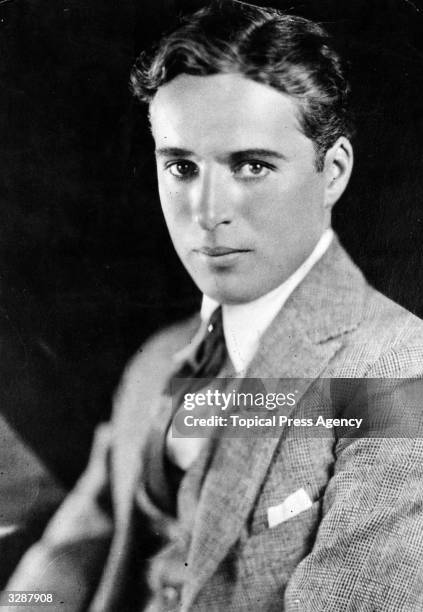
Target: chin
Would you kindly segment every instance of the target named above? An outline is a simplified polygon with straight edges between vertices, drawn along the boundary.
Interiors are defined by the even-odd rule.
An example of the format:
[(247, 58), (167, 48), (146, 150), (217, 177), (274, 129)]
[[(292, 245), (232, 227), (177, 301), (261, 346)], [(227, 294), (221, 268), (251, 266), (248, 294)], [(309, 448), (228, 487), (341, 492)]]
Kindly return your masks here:
[(241, 287), (237, 287), (233, 284), (228, 283), (228, 286), (217, 286), (217, 283), (198, 284), (201, 291), (206, 295), (220, 304), (238, 304), (247, 303), (261, 296), (261, 294), (259, 290), (254, 291), (253, 288), (247, 291), (245, 285)]

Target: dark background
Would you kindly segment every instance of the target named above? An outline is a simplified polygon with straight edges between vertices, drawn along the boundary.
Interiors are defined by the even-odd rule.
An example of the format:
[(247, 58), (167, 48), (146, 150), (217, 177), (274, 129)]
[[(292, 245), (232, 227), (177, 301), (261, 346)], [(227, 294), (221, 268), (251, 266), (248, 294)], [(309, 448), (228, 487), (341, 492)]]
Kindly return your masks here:
[[(138, 52), (152, 42), (161, 30), (173, 22), (176, 14), (205, 4), (193, 1), (65, 0), (0, 0), (0, 401), (0, 411), (65, 485), (70, 486), (85, 464), (95, 423), (108, 417), (112, 394), (126, 361), (146, 337), (165, 324), (190, 314), (199, 304), (199, 296), (174, 255), (161, 215), (156, 192), (152, 145), (142, 106), (133, 102), (127, 86), (129, 70)], [(318, 0), (272, 4), (322, 21), (335, 37), (350, 62), (358, 133), (355, 143), (356, 164), (349, 190), (336, 207), (335, 226), (344, 244), (374, 286), (415, 313), (423, 315), (423, 35), (423, 14), (419, 3), (395, 0)]]

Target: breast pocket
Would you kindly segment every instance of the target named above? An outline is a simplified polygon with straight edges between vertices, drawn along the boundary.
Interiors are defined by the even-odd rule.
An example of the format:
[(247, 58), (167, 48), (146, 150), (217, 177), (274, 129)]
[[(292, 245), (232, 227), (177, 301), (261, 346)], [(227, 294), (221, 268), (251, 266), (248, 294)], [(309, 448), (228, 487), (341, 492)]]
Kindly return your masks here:
[(310, 551), (313, 545), (321, 515), (321, 500), (319, 499), (306, 509), (273, 527), (263, 526), (259, 531), (249, 535), (246, 531), (239, 542), (242, 572), (249, 575), (260, 573), (264, 574), (270, 570), (275, 570), (282, 579), (284, 575), (288, 577), (296, 566)]

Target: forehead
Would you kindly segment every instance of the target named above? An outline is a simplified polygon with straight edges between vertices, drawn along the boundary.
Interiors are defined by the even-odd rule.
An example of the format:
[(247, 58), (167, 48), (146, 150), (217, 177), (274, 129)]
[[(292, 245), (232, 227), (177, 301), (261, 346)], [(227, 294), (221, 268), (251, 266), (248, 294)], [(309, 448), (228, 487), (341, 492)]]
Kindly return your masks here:
[(159, 146), (180, 146), (195, 151), (202, 150), (206, 151), (219, 150), (228, 145), (237, 149), (290, 146), (314, 150), (311, 141), (302, 133), (298, 119), (298, 109), (292, 98), (271, 87), (254, 81), (237, 74), (222, 74), (207, 76), (195, 76), (182, 74), (159, 89), (150, 105), (150, 112), (153, 135)]

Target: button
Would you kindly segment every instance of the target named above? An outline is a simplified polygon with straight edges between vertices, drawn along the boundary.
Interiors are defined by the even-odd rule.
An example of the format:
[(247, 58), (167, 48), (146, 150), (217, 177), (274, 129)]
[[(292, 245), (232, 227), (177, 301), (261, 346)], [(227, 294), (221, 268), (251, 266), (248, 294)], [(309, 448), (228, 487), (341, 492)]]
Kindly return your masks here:
[(180, 590), (176, 587), (171, 585), (167, 585), (162, 588), (162, 596), (164, 601), (167, 606), (175, 606), (179, 603), (180, 597)]

